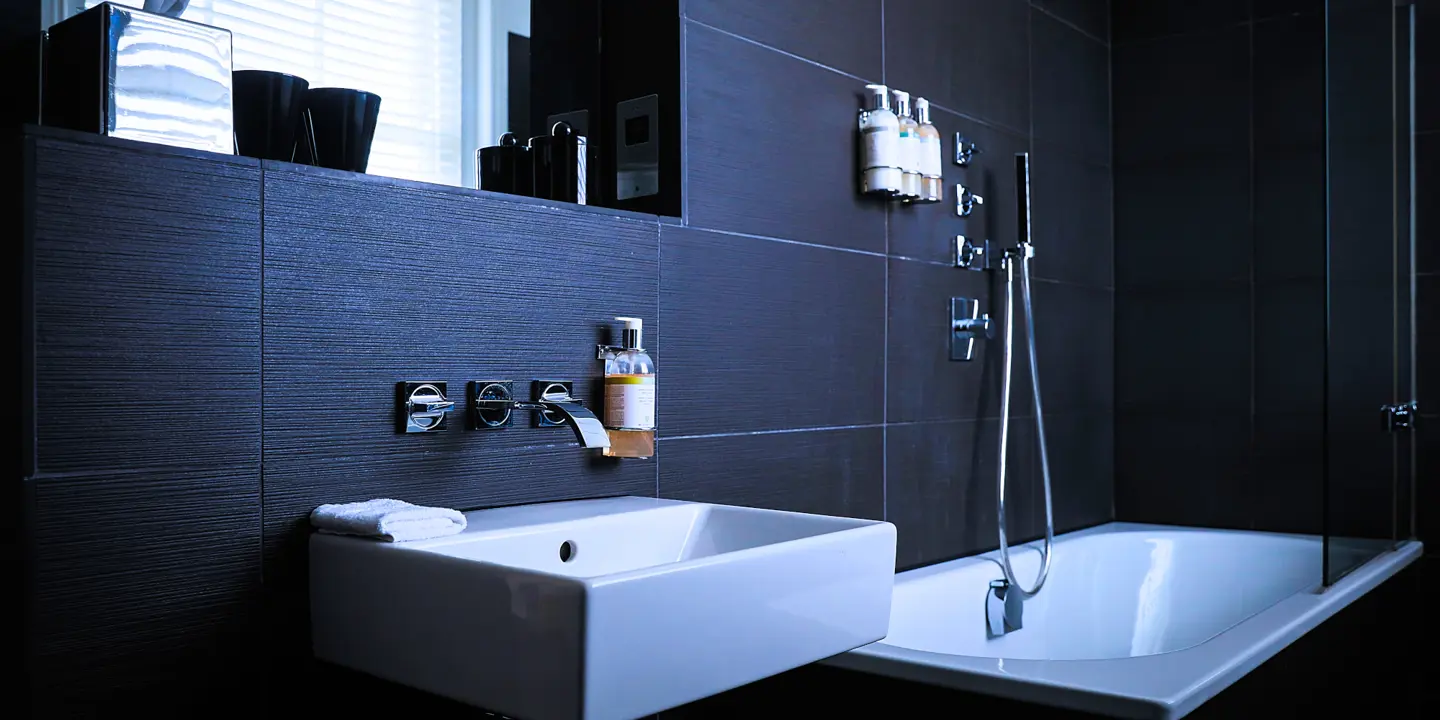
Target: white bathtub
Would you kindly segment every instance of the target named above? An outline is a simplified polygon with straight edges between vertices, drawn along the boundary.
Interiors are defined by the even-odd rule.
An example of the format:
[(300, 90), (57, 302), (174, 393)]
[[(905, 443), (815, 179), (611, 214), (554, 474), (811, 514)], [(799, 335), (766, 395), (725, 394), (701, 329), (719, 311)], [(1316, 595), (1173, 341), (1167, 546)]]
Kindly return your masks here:
[[(1376, 557), (1321, 593), (1322, 545), (1319, 537), (1113, 523), (1057, 537), (1052, 572), (1041, 593), (1024, 604), (1023, 629), (987, 640), (985, 606), (989, 582), (1002, 577), (994, 552), (906, 572), (896, 576), (888, 637), (825, 662), (840, 667), (958, 689), (1120, 717), (1178, 719), (1421, 555), (1421, 545), (1414, 541)], [(1032, 584), (1039, 564), (1038, 542), (1011, 551), (1018, 579)]]

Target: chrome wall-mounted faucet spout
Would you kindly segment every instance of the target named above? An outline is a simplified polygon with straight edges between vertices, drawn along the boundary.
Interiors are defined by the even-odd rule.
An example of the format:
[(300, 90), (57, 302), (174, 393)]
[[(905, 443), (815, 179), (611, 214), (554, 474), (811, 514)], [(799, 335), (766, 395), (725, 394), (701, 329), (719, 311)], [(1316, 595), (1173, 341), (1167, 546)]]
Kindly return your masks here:
[(544, 427), (564, 425), (571, 428), (582, 448), (605, 448), (610, 446), (609, 436), (600, 420), (577, 399), (573, 397), (570, 383), (541, 381), (535, 383), (534, 398), (530, 402), (513, 398), (512, 383), (508, 381), (481, 381), (470, 383), (471, 426), (476, 429), (501, 429), (510, 425), (513, 412), (517, 410), (538, 411), (537, 425)]

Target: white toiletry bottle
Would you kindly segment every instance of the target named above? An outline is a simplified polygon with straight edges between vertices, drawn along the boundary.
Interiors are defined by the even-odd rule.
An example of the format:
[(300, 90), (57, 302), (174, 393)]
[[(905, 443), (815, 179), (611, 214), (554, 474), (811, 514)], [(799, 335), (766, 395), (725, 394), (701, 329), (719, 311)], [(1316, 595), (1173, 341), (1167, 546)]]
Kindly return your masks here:
[(629, 317), (616, 317), (617, 321), (624, 323), (622, 347), (605, 357), (604, 394), (604, 423), (612, 444), (602, 452), (606, 457), (647, 458), (653, 456), (656, 418), (656, 372), (654, 362), (642, 347), (642, 319)]
[(866, 86), (865, 107), (859, 114), (859, 127), (861, 138), (862, 193), (889, 196), (894, 196), (900, 192), (903, 172), (900, 165), (899, 126), (898, 119), (890, 107), (889, 92), (885, 85), (872, 84)]
[(906, 91), (892, 90), (895, 102), (895, 111), (899, 122), (900, 150), (899, 154), (902, 173), (900, 198), (909, 201), (920, 198), (921, 178), (919, 168), (920, 150), (919, 127), (911, 115), (910, 96)]
[(920, 152), (919, 160), (920, 182), (920, 195), (919, 202), (934, 203), (943, 200), (943, 171), (941, 138), (938, 130), (930, 121), (930, 103), (924, 98), (917, 98), (913, 101), (917, 120)]

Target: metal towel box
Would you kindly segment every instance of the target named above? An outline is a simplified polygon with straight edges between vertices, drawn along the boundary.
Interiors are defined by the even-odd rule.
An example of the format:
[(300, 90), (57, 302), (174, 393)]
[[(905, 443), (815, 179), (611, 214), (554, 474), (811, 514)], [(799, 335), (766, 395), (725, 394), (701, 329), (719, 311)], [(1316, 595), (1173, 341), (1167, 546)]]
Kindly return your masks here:
[(228, 154), (234, 153), (232, 61), (232, 36), (228, 30), (104, 2), (53, 26), (49, 31), (42, 99), (42, 124), (112, 136)]

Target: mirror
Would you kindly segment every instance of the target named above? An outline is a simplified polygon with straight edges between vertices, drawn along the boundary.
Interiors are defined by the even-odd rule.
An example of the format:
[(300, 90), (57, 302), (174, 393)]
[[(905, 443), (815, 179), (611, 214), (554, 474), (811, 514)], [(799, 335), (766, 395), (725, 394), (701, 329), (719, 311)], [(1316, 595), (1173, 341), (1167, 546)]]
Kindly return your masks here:
[[(679, 214), (679, 14), (677, 1), (569, 0), (190, 0), (179, 17), (232, 31), (234, 70), (276, 70), (306, 79), (311, 87), (352, 88), (377, 93), (382, 99), (366, 173), (462, 187), (477, 188), (477, 149), (495, 145), (502, 134), (510, 131), (523, 143), (563, 120), (588, 139), (587, 203), (660, 214)], [(54, 22), (99, 4), (102, 0), (46, 0), (48, 18)], [(145, 0), (111, 0), (116, 3), (142, 9)]]

